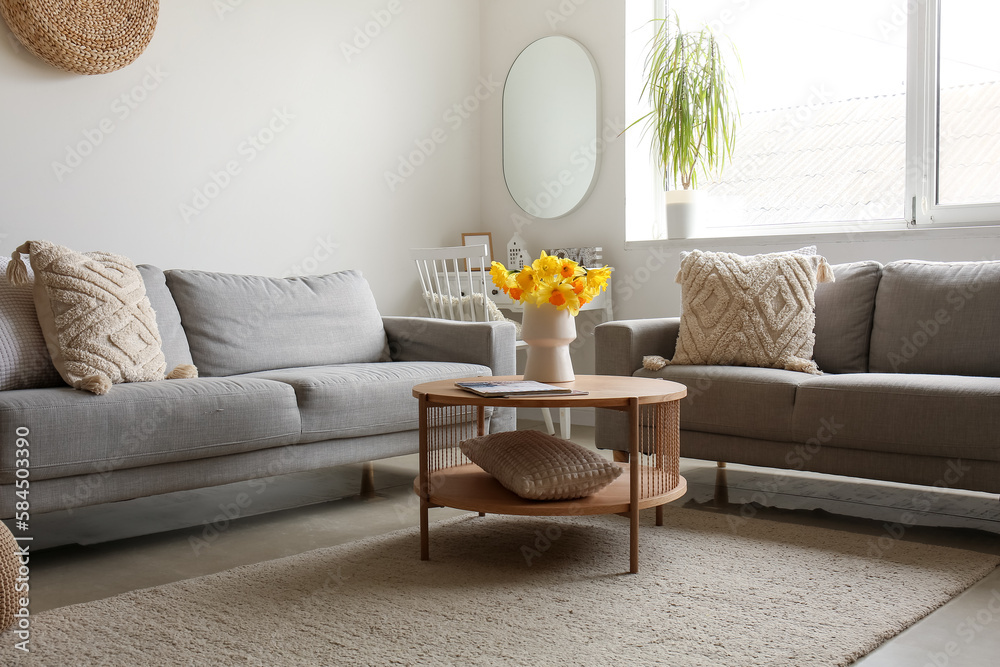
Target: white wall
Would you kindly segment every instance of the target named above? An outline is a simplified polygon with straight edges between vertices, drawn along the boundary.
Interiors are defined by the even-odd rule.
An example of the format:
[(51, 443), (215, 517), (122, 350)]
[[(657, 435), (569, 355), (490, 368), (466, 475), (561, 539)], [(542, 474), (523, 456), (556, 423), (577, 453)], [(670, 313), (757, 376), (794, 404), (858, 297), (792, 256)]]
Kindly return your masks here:
[[(576, 211), (555, 221), (530, 220), (511, 199), (505, 189), (502, 171), (501, 112), (499, 100), (491, 100), (483, 119), (482, 156), (482, 215), (501, 251), (512, 234), (518, 219), (530, 221), (521, 230), (527, 246), (534, 257), (542, 247), (603, 245), (606, 263), (615, 267), (615, 319), (627, 319), (678, 315), (680, 311), (680, 288), (672, 281), (678, 269), (678, 252), (695, 246), (707, 250), (721, 250), (749, 254), (791, 249), (805, 244), (792, 242), (751, 244), (727, 241), (668, 243), (625, 249), (625, 144), (631, 133), (607, 143), (597, 185), (591, 197)], [(483, 0), (481, 18), (483, 26), (482, 68), (503, 73), (523, 47), (535, 39), (551, 34), (563, 34), (581, 41), (592, 52), (601, 74), (604, 118), (621, 128), (625, 119), (625, 0)], [(856, 236), (850, 239), (797, 239), (816, 243), (832, 264), (872, 258), (882, 262), (908, 258), (935, 260), (970, 260), (1000, 257), (1000, 236), (995, 229), (937, 234), (907, 232), (873, 241)], [(578, 319), (578, 329), (584, 333), (583, 345), (573, 353), (577, 373), (593, 372), (592, 337), (587, 336), (596, 320), (585, 320), (583, 312)]]
[[(467, 0), (363, 0), (348, 3), (310, 0), (257, 3), (232, 1), (173, 0), (161, 4), (157, 30), (146, 52), (133, 64), (109, 75), (83, 76), (58, 71), (21, 48), (0, 20), (0, 128), (0, 251), (7, 253), (26, 239), (45, 239), (80, 250), (109, 250), (166, 268), (179, 267), (274, 275), (360, 268), (369, 279), (383, 313), (412, 313), (416, 289), (399, 288), (399, 277), (412, 278), (407, 248), (459, 242), (461, 232), (479, 228), (479, 118), (443, 117), (450, 106), (473, 94), (478, 84), (479, 5)], [(415, 172), (391, 192), (384, 175), (437, 129), (440, 142)], [(216, 191), (210, 174), (224, 171), (229, 162), (238, 173), (216, 179), (229, 185)], [(65, 170), (68, 146), (88, 154)], [(179, 206), (208, 205), (185, 221)], [(196, 202), (194, 191), (207, 188), (214, 198)], [(256, 135), (263, 150), (255, 149), (247, 138)], [(357, 36), (366, 29), (376, 37)]]

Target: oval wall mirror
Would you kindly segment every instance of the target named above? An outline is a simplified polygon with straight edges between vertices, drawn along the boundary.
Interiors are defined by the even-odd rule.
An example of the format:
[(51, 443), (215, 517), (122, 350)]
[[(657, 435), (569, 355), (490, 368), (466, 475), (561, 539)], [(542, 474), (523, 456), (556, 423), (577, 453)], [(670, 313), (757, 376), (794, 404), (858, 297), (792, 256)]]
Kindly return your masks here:
[(528, 46), (517, 57), (508, 74), (503, 93), (503, 170), (508, 191), (516, 203), (528, 214), (541, 219), (557, 218), (572, 212), (584, 202), (596, 183), (600, 156), (600, 96), (598, 71), (592, 56), (582, 44), (568, 37), (554, 36), (539, 39)]

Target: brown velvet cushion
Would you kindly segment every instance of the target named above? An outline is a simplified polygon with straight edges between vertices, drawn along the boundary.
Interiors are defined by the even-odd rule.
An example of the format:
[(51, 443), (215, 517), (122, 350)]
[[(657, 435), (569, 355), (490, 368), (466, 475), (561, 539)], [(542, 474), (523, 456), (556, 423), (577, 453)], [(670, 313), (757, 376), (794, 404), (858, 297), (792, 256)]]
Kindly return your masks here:
[(599, 455), (574, 443), (536, 431), (510, 431), (473, 438), (460, 443), (461, 450), (465, 456), (495, 478), (504, 487), (521, 497), (533, 500), (553, 500), (581, 498), (595, 493), (615, 480), (622, 472), (622, 468)]

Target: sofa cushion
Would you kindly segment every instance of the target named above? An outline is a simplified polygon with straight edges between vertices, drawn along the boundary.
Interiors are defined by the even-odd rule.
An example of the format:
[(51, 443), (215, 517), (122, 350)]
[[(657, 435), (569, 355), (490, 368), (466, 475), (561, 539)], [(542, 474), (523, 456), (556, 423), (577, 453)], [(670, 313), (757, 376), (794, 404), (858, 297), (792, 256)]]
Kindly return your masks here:
[(419, 425), (418, 402), (412, 395), (413, 386), (421, 383), (445, 379), (490, 376), (490, 367), (473, 364), (438, 362), (386, 362), (283, 369), (260, 372), (245, 376), (287, 383), (294, 388), (302, 420), (302, 443), (328, 439), (354, 437), (417, 429)]
[(815, 293), (815, 310), (816, 316), (814, 358), (820, 370), (831, 373), (844, 373), (867, 372), (870, 339), (875, 306), (875, 298), (881, 274), (882, 265), (872, 260), (831, 266), (836, 281), (818, 284)]
[(808, 378), (798, 386), (792, 428), (796, 442), (872, 451), (936, 457), (1000, 461), (1000, 450), (997, 446), (997, 435), (1000, 431), (1000, 378), (917, 374), (868, 373)]
[(19, 257), (20, 253), (28, 254), (34, 274), (34, 299), (39, 322), (54, 366), (66, 383), (73, 387), (98, 394), (106, 394), (113, 384), (164, 380), (166, 366), (154, 313), (146, 296), (142, 278), (132, 261), (123, 256), (105, 252), (80, 253), (47, 241), (28, 241), (14, 251), (7, 275), (15, 284), (27, 276)]
[(34, 302), (32, 284), (11, 285), (6, 276), (6, 270), (9, 258), (0, 256), (0, 391), (59, 386), (65, 384), (51, 361), (38, 320)]
[[(0, 392), (0, 432), (13, 434), (18, 427), (28, 428), (31, 445), (31, 480), (40, 480), (245, 452), (298, 442), (300, 422), (293, 389), (286, 384), (259, 379), (237, 378), (203, 378), (180, 381), (122, 384), (103, 397), (81, 392), (66, 387)], [(14, 447), (0, 449), (0, 484), (13, 481)]]
[(878, 373), (918, 373), (1000, 377), (1000, 346), (997, 342), (1000, 331), (1000, 261), (942, 263), (908, 260), (886, 264), (877, 293), (871, 344), (870, 371)]
[(182, 364), (194, 364), (177, 307), (166, 285), (165, 276), (162, 270), (152, 265), (136, 265), (145, 285), (146, 295), (155, 314), (157, 327), (161, 338), (161, 346), (166, 362), (166, 367), (170, 369)]
[(683, 257), (677, 281), (682, 285), (682, 310), (680, 331), (672, 364), (711, 364), (757, 366), (820, 373), (813, 357), (815, 319), (814, 300), (817, 279), (832, 280), (826, 260), (819, 256), (793, 252), (743, 256), (732, 253), (695, 251)]
[(186, 270), (166, 271), (167, 284), (176, 302), (194, 361), (202, 376), (225, 376), (272, 369), (381, 361), (388, 358), (386, 340), (381, 318), (368, 284), (358, 271), (348, 271), (322, 276), (283, 279)]
[(569, 441), (532, 430), (497, 433), (464, 440), (460, 444), (460, 449), (466, 457), (493, 477), (506, 489), (523, 498), (533, 500), (557, 500), (582, 498), (596, 493), (611, 483), (621, 475), (623, 468), (595, 452)]
[(683, 384), (688, 388), (688, 393), (681, 403), (681, 429), (699, 431), (775, 440), (790, 440), (793, 409), (797, 387), (813, 376), (803, 373), (778, 369), (731, 366), (667, 366), (657, 371), (641, 369), (633, 374), (638, 377), (658, 377)]

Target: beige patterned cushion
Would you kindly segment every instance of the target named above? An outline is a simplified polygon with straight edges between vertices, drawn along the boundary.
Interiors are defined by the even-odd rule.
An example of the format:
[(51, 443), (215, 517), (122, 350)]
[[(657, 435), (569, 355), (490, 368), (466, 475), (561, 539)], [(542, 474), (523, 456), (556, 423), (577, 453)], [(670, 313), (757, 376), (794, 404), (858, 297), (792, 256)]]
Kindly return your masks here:
[(671, 364), (758, 366), (800, 371), (816, 374), (821, 372), (812, 358), (815, 338), (815, 292), (817, 281), (833, 281), (833, 275), (824, 257), (793, 252), (743, 256), (732, 253), (706, 252), (695, 250), (682, 258), (678, 281), (682, 287), (682, 315), (676, 350)]
[(28, 273), (18, 254), (27, 252), (35, 275), (34, 300), (39, 322), (54, 366), (68, 385), (98, 394), (106, 394), (113, 383), (151, 381), (164, 379), (165, 363), (154, 313), (146, 296), (141, 276), (133, 263), (125, 257), (102, 252), (84, 254), (44, 241), (29, 241), (14, 252), (7, 273), (12, 284), (24, 284)]
[(622, 468), (599, 455), (574, 443), (536, 431), (510, 431), (483, 436), (463, 441), (459, 446), (464, 455), (498, 480), (501, 485), (521, 497), (533, 500), (552, 500), (581, 498), (595, 493), (615, 480), (622, 472)]
[(4, 275), (9, 259), (0, 256), (0, 391), (7, 390), (52, 387), (61, 385), (62, 381), (51, 360), (37, 317), (32, 294), (32, 283), (13, 286)]

